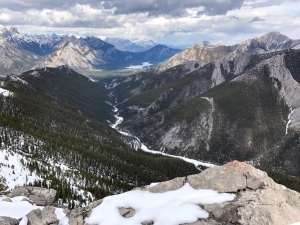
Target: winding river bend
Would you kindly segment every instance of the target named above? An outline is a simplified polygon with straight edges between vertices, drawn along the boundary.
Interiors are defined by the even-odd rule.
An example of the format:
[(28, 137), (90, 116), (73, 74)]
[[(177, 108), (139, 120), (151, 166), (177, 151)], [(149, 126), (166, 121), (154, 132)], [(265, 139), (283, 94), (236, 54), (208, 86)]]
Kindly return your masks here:
[(139, 147), (142, 151), (154, 154), (158, 154), (171, 157), (178, 158), (190, 163), (194, 164), (197, 168), (201, 166), (208, 167), (216, 166), (213, 164), (207, 163), (191, 159), (185, 157), (172, 155), (153, 150), (148, 149), (148, 148), (145, 144), (141, 143), (140, 139), (137, 137), (127, 132), (121, 130), (117, 127), (123, 122), (123, 118), (119, 116), (118, 108), (115, 105), (114, 107), (113, 105), (115, 114), (116, 122), (113, 124), (111, 124), (111, 127), (116, 130), (121, 134), (125, 136), (131, 137), (135, 139), (139, 144)]

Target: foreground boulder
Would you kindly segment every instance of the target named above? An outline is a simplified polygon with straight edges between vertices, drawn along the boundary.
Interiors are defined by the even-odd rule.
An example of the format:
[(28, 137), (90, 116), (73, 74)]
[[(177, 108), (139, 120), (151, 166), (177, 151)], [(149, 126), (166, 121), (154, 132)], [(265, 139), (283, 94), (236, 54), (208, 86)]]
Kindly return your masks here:
[[(183, 183), (181, 178), (161, 183), (148, 189), (152, 192), (154, 191), (161, 192), (162, 187), (164, 191), (173, 190), (174, 185), (179, 188), (187, 182), (195, 189), (212, 189), (221, 192), (227, 192), (236, 194), (234, 201), (210, 205), (201, 205), (201, 207), (209, 213), (209, 219), (200, 219), (192, 225), (200, 225), (213, 224), (218, 225), (225, 224), (262, 225), (266, 224), (279, 225), (288, 225), (296, 222), (300, 222), (300, 193), (289, 189), (282, 185), (276, 183), (264, 172), (248, 164), (234, 161), (219, 167), (212, 167), (199, 174), (188, 176)], [(168, 189), (164, 188), (171, 187)]]
[(52, 206), (48, 206), (43, 209), (44, 210), (36, 209), (27, 214), (26, 216), (28, 219), (28, 225), (58, 225), (59, 221), (55, 213), (55, 208)]
[(52, 189), (43, 188), (35, 187), (29, 187), (17, 186), (19, 187), (15, 187), (11, 195), (11, 197), (22, 196), (29, 198), (33, 203), (39, 206), (44, 206), (51, 205), (53, 202), (56, 194), (56, 190)]
[(0, 215), (0, 224), (3, 225), (18, 225), (20, 221), (21, 220), (18, 220), (13, 218), (5, 217), (1, 217)]
[[(186, 177), (178, 178), (168, 181), (159, 183), (155, 186), (138, 188), (137, 189), (154, 193), (162, 193), (176, 190), (182, 187), (187, 183), (195, 189), (212, 189), (221, 193), (232, 193), (236, 195), (235, 200), (216, 204), (199, 205), (199, 206), (209, 213), (209, 217), (205, 219), (200, 219), (188, 225), (223, 225), (221, 224), (236, 225), (240, 224), (247, 225), (289, 225), (300, 221), (300, 193), (296, 192), (276, 183), (264, 172), (250, 165), (236, 161), (235, 161), (219, 167), (212, 167), (199, 174), (193, 175)], [(127, 209), (125, 204), (123, 208), (119, 208), (120, 215), (124, 216), (130, 213), (130, 217), (134, 215), (134, 209)], [(156, 224), (152, 221), (145, 221), (141, 224)]]

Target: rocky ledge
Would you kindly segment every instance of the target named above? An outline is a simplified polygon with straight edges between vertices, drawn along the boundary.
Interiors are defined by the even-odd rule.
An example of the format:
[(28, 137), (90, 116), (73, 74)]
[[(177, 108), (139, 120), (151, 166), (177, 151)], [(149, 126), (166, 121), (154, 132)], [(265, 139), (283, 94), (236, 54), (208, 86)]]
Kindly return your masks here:
[[(188, 184), (194, 189), (211, 189), (221, 193), (228, 193), (235, 194), (235, 198), (231, 201), (215, 204), (200, 204), (199, 206), (209, 214), (208, 218), (201, 218), (189, 225), (222, 225), (220, 224), (235, 225), (240, 224), (247, 225), (267, 224), (280, 225), (289, 225), (300, 221), (300, 193), (296, 192), (276, 183), (264, 172), (248, 164), (234, 161), (219, 167), (211, 167), (199, 174), (178, 178), (168, 181), (159, 183), (154, 186), (144, 187), (134, 189), (142, 192), (157, 193), (164, 193), (177, 190)], [(93, 202), (87, 207), (64, 211), (69, 219), (69, 225), (90, 225), (84, 220), (93, 214), (93, 210), (102, 204), (106, 199)], [(29, 224), (41, 224), (45, 225), (54, 224), (58, 224), (58, 221), (53, 218), (53, 208), (46, 207), (41, 211), (36, 210), (27, 216), (29, 220)], [(136, 217), (135, 209), (125, 205), (119, 207), (119, 214), (125, 218)], [(155, 224), (153, 220), (146, 220), (140, 224), (148, 225)], [(0, 221), (8, 221), (9, 218), (0, 217)], [(4, 224), (18, 224), (13, 221)]]

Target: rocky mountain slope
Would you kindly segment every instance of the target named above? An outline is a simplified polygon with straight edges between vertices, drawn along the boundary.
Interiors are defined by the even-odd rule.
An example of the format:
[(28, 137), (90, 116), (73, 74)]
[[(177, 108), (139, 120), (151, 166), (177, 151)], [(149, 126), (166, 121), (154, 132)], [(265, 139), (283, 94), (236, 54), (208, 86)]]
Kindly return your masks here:
[(295, 46), (298, 41), (293, 41), (278, 33), (270, 33), (259, 38), (255, 38), (232, 47), (232, 51), (221, 57), (207, 64), (198, 65), (199, 68), (192, 72), (184, 70), (184, 64), (176, 66), (160, 74), (154, 74), (149, 71), (125, 78), (117, 78), (104, 81), (119, 103), (120, 115), (125, 118), (120, 128), (128, 131), (139, 138), (151, 149), (168, 153), (219, 163), (227, 162), (234, 159), (247, 160), (263, 164), (270, 168), (300, 176), (300, 169), (297, 162), (300, 156), (297, 152), (298, 147), (299, 115), (299, 64), (300, 53)]
[(1, 56), (0, 73), (7, 73), (14, 72), (19, 73), (34, 68), (53, 67), (67, 65), (78, 71), (101, 70), (110, 70), (121, 69), (133, 65), (138, 65), (147, 62), (152, 64), (156, 64), (170, 57), (179, 52), (179, 50), (160, 45), (157, 45), (147, 51), (141, 52), (136, 52), (122, 51), (96, 37), (92, 37), (78, 38), (74, 36), (67, 35), (63, 36), (51, 35), (32, 35), (20, 34), (16, 28), (12, 27), (11, 28), (1, 27), (0, 32), (0, 42)]
[[(137, 94), (139, 94), (151, 89), (159, 87), (170, 83), (194, 71), (198, 70), (205, 65), (211, 63), (214, 65), (213, 76), (212, 74), (213, 84), (210, 88), (221, 83), (225, 80), (222, 74), (226, 74), (226, 76), (239, 75), (245, 70), (255, 54), (271, 53), (275, 51), (293, 48), (296, 50), (300, 40), (291, 40), (288, 37), (277, 32), (272, 32), (262, 36), (262, 37), (250, 39), (234, 46), (226, 46), (222, 43), (218, 43), (214, 45), (208, 42), (200, 42), (195, 44), (183, 51), (166, 60), (158, 65), (136, 75), (128, 78), (116, 78), (112, 80), (104, 80), (107, 87), (114, 90), (120, 94), (120, 102)], [(128, 87), (125, 94), (123, 90), (125, 86)]]
[(110, 127), (111, 123), (115, 120), (113, 109), (110, 103), (111, 99), (107, 91), (101, 83), (95, 82), (65, 66), (55, 68), (46, 68), (28, 71), (18, 76), (9, 74), (1, 84), (1, 90), (5, 90), (0, 95), (0, 191), (9, 191), (16, 185), (30, 185), (56, 189), (58, 193), (56, 203), (72, 206), (85, 205), (94, 199), (102, 197), (112, 193), (118, 193), (129, 190), (138, 185), (143, 185), (157, 180), (161, 181), (186, 174), (192, 174), (198, 171), (193, 165), (178, 159), (173, 159), (159, 155), (154, 156), (134, 150), (127, 143), (131, 141)]
[(223, 43), (219, 42), (214, 45), (207, 41), (196, 43), (191, 46), (185, 50), (175, 55), (169, 59), (161, 63), (151, 70), (151, 72), (160, 73), (168, 69), (178, 65), (185, 65), (185, 69), (191, 72), (199, 68), (195, 64), (204, 64), (209, 63), (217, 59), (221, 58), (231, 52), (230, 58), (232, 59), (238, 54), (245, 53), (256, 54), (260, 54), (264, 53), (277, 51), (291, 48), (299, 44), (300, 40), (293, 40), (284, 35), (277, 32), (271, 32), (262, 36), (247, 40), (243, 42), (233, 46), (227, 46)]
[[(36, 205), (36, 198), (49, 199), (54, 191), (37, 188), (33, 190), (29, 188), (19, 187), (14, 190), (10, 198), (4, 198), (0, 203), (0, 208), (6, 207), (13, 207), (19, 213), (11, 218), (4, 208), (0, 213), (0, 220), (12, 224), (37, 224), (49, 225), (55, 223), (65, 225), (86, 224), (103, 225), (107, 224), (154, 225), (166, 224), (173, 225), (185, 224), (196, 225), (217, 225), (221, 224), (252, 225), (260, 224), (289, 225), (300, 221), (300, 194), (284, 186), (274, 182), (266, 173), (248, 164), (235, 161), (219, 167), (212, 167), (199, 174), (176, 178), (168, 181), (153, 184), (135, 189), (128, 192), (98, 200), (91, 203), (86, 207), (69, 210), (64, 210), (47, 205), (43, 210), (35, 209), (35, 205), (30, 207), (20, 215), (20, 204), (15, 196), (22, 195), (26, 204), (33, 199)], [(37, 192), (42, 193), (37, 196), (30, 193)]]

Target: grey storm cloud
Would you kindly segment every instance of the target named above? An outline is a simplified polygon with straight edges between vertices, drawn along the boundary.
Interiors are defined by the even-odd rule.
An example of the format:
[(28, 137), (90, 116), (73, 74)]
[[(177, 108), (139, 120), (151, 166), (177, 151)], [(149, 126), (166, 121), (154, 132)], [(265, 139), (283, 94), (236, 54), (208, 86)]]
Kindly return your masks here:
[(255, 17), (251, 19), (252, 20), (248, 22), (250, 23), (259, 22), (261, 21), (265, 21), (265, 19), (259, 17)]
[(116, 8), (115, 14), (149, 13), (149, 15), (157, 16), (160, 15), (181, 16), (185, 14), (187, 8), (205, 6), (205, 10), (201, 13), (212, 15), (219, 15), (226, 14), (226, 12), (233, 9), (240, 8), (243, 4), (245, 0), (174, 0), (110, 0), (106, 1), (92, 0), (49, 0), (0, 0), (0, 8), (7, 8), (16, 11), (23, 11), (29, 9), (46, 9), (44, 8), (50, 9), (65, 10), (77, 4), (89, 4), (91, 7), (96, 8), (103, 7), (107, 9)]
[(123, 14), (149, 12), (150, 15), (163, 15), (180, 16), (185, 14), (185, 9), (195, 7), (205, 7), (204, 14), (217, 15), (224, 14), (228, 11), (233, 9), (240, 8), (243, 4), (245, 0), (184, 0), (186, 1), (178, 0), (146, 0), (142, 1), (138, 0), (132, 0), (126, 1), (125, 5), (123, 0), (112, 0), (110, 1), (106, 1), (105, 7), (116, 7), (117, 9), (116, 13)]

